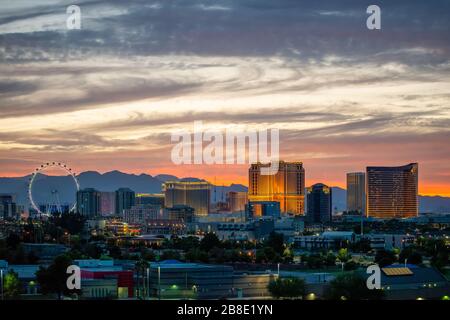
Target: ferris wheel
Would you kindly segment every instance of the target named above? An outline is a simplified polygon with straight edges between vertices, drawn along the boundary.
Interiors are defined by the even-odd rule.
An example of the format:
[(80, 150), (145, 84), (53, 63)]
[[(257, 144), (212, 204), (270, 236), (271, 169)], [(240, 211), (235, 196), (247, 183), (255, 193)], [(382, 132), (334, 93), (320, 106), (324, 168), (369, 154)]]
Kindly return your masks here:
[[(65, 163), (59, 162), (48, 162), (41, 165), (34, 170), (29, 179), (28, 186), (28, 197), (31, 205), (34, 210), (40, 215), (49, 215), (49, 210), (42, 211), (33, 198), (33, 191), (32, 193), (33, 184), (37, 176), (51, 169), (56, 169), (61, 170), (67, 174), (72, 180), (76, 188), (76, 191), (79, 191), (80, 187), (78, 180), (75, 173)], [(50, 205), (56, 208), (57, 211), (62, 212), (60, 203), (59, 198), (58, 190), (52, 190), (51, 192), (52, 200)], [(69, 212), (75, 212), (77, 203), (75, 199), (73, 205), (69, 206)], [(47, 204), (47, 209), (49, 206)]]

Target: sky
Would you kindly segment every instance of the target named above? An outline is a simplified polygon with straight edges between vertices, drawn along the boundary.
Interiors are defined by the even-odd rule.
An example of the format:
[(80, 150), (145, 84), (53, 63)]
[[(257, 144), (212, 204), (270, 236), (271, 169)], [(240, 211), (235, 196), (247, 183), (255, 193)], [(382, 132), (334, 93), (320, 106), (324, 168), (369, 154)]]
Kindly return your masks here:
[[(450, 195), (450, 2), (445, 0), (336, 1), (266, 0), (169, 0), (159, 1), (79, 0), (75, 3), (81, 8), (81, 30), (68, 30), (66, 8), (74, 2), (50, 0), (0, 0), (0, 176), (24, 176), (40, 164), (49, 161), (64, 161), (78, 172), (92, 170), (103, 172), (118, 170), (129, 173), (170, 174), (203, 178), (218, 184), (247, 183), (248, 165), (175, 165), (171, 159), (171, 133), (180, 130), (192, 130), (194, 121), (201, 120), (206, 127), (221, 130), (238, 127), (280, 130), (280, 158), (288, 161), (303, 161), (308, 185), (319, 182), (344, 187), (346, 172), (365, 171), (366, 166), (394, 166), (419, 162), (419, 193), (429, 195)], [(375, 3), (381, 7), (381, 30), (368, 30), (366, 7)]]

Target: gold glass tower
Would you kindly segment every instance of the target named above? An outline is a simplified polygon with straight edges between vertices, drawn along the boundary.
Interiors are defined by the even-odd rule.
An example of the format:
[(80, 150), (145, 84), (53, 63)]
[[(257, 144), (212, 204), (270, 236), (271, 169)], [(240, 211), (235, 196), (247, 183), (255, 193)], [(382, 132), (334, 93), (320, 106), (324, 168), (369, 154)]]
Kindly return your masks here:
[(347, 211), (364, 213), (366, 208), (365, 201), (366, 201), (365, 190), (365, 172), (354, 172), (352, 173), (347, 173)]
[(382, 218), (405, 218), (418, 216), (418, 163), (412, 163), (407, 165), (398, 167), (367, 167), (367, 171), (366, 178), (367, 182), (366, 187), (366, 215), (371, 217)]
[(168, 181), (163, 184), (163, 191), (165, 198), (164, 207), (171, 208), (177, 205), (185, 205), (195, 209), (194, 216), (208, 216), (210, 205), (210, 193), (211, 185), (207, 182), (198, 182), (176, 181)]
[(282, 214), (291, 213), (297, 215), (304, 215), (305, 171), (302, 162), (289, 162), (279, 161), (279, 169), (277, 173), (273, 175), (261, 175), (261, 168), (265, 167), (269, 167), (270, 164), (254, 163), (249, 169), (249, 178), (248, 201), (276, 201), (280, 203), (280, 207)]

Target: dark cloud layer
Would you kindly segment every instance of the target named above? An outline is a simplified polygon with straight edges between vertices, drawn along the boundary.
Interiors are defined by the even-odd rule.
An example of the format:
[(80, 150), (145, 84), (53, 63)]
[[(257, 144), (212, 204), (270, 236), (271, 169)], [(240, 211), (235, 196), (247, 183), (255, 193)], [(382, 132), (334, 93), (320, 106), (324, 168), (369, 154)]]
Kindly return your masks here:
[(450, 2), (446, 0), (376, 0), (382, 11), (382, 31), (369, 31), (366, 27), (366, 7), (374, 3), (368, 0), (315, 1), (303, 0), (131, 0), (77, 0), (82, 12), (82, 30), (66, 30), (66, 8), (72, 1), (45, 0), (39, 1), (26, 0), (9, 3), (0, 9), (0, 117), (4, 125), (0, 130), (0, 162), (7, 172), (47, 157), (59, 158), (85, 166), (101, 158), (99, 166), (135, 170), (148, 166), (170, 167), (170, 129), (188, 127), (196, 120), (212, 123), (236, 123), (251, 126), (280, 126), (283, 157), (290, 159), (305, 159), (312, 176), (338, 181), (338, 174), (321, 175), (321, 170), (336, 171), (357, 170), (369, 161), (422, 161), (429, 181), (442, 184), (448, 179), (450, 152), (447, 144), (450, 124), (449, 86), (450, 82)]

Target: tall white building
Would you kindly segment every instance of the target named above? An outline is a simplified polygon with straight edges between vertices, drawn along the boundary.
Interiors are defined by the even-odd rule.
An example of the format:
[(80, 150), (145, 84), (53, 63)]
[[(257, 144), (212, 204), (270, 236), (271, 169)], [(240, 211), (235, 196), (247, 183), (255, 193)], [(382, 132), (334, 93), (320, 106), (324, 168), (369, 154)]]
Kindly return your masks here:
[(352, 173), (347, 173), (347, 211), (355, 211), (360, 212), (364, 214), (365, 212), (365, 203), (366, 199), (365, 186), (365, 172), (354, 172)]

